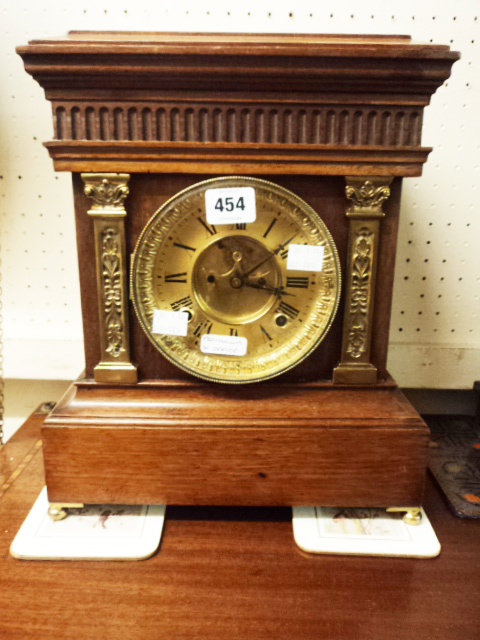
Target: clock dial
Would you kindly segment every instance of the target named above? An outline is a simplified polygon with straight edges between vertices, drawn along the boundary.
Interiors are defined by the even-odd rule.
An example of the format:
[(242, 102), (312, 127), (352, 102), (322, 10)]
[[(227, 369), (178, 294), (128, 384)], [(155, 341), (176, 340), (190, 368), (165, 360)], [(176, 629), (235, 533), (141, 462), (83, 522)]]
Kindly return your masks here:
[(304, 201), (282, 187), (260, 179), (230, 177), (204, 181), (182, 191), (160, 208), (149, 222), (139, 238), (132, 262), (132, 296), (137, 316), (148, 337), (162, 354), (181, 368), (199, 377), (220, 382), (243, 383), (271, 378), (295, 366), (313, 350), (325, 335), (335, 316), (340, 294), (340, 271), (338, 255), (333, 240), (321, 219)]

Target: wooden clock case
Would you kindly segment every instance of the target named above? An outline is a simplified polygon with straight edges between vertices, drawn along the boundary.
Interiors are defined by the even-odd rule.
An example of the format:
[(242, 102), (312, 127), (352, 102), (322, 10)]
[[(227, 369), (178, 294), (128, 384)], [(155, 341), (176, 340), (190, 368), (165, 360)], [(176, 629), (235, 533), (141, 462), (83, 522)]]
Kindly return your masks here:
[[(42, 434), (49, 501), (65, 503), (136, 503), (246, 505), (419, 506), (422, 500), (429, 436), (428, 429), (387, 373), (386, 366), (395, 253), (402, 178), (419, 175), (430, 150), (421, 146), (422, 115), (432, 93), (446, 80), (458, 55), (445, 46), (416, 44), (407, 37), (356, 36), (117, 33), (72, 32), (64, 38), (33, 41), (17, 50), (52, 104), (56, 139), (46, 144), (57, 170), (72, 171), (87, 369), (45, 421)], [(155, 350), (136, 321), (128, 295), (128, 261), (140, 232), (156, 209), (180, 190), (206, 178), (223, 175), (260, 176), (293, 191), (316, 210), (332, 233), (341, 258), (343, 283), (342, 303), (330, 331), (318, 348), (301, 364), (274, 380), (245, 385), (224, 385), (197, 380), (172, 365)]]

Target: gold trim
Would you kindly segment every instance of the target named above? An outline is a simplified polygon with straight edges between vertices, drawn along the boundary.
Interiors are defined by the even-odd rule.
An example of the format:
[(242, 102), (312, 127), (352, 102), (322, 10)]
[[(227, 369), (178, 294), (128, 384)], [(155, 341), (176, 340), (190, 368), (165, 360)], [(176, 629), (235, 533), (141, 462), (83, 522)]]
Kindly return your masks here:
[(137, 383), (136, 367), (130, 362), (129, 343), (127, 278), (126, 259), (126, 248), (124, 218), (127, 214), (123, 203), (129, 192), (127, 184), (129, 180), (129, 174), (80, 174), (85, 184), (84, 190), (85, 195), (93, 200), (93, 204), (87, 213), (94, 218), (94, 229), (96, 257), (97, 291), (99, 314), (101, 357), (100, 363), (94, 369), (95, 381), (105, 383)]
[(113, 364), (101, 362), (94, 369), (95, 380), (99, 383), (135, 384), (138, 381), (137, 370), (135, 366), (130, 363), (117, 363)]
[(391, 507), (386, 509), (387, 512), (392, 513), (401, 512), (405, 512), (405, 513), (402, 519), (407, 524), (414, 526), (420, 525), (422, 518), (421, 507)]
[(92, 216), (97, 215), (101, 217), (112, 216), (118, 216), (122, 217), (126, 216), (126, 211), (123, 204), (125, 199), (129, 193), (129, 189), (127, 185), (130, 177), (129, 174), (123, 174), (105, 173), (95, 174), (80, 174), (85, 184), (84, 191), (85, 195), (93, 200), (93, 204), (87, 213)]
[(359, 363), (345, 363), (341, 362), (334, 370), (333, 375), (333, 382), (336, 384), (347, 384), (351, 385), (360, 384), (377, 384), (377, 370), (375, 366), (370, 363), (361, 364)]
[(106, 352), (113, 358), (118, 358), (123, 348), (123, 332), (124, 328), (122, 314), (122, 280), (121, 265), (122, 257), (120, 248), (122, 239), (120, 230), (109, 225), (99, 231), (101, 245), (101, 263), (105, 325)]
[(369, 349), (369, 331), (371, 324), (369, 320), (369, 315), (372, 299), (376, 267), (374, 259), (376, 252), (376, 238), (378, 231), (378, 222), (374, 221), (369, 225), (351, 223), (351, 241), (352, 253), (350, 262), (351, 270), (351, 280), (348, 319), (348, 327), (346, 327), (346, 355), (358, 362), (366, 359)]
[(375, 384), (377, 380), (377, 369), (370, 361), (371, 337), (374, 307), (374, 299), (380, 226), (380, 220), (385, 215), (382, 209), (383, 202), (389, 197), (392, 178), (369, 178), (347, 177), (345, 194), (350, 203), (347, 208), (346, 215), (349, 219), (349, 241), (345, 306), (341, 363), (334, 369), (333, 382), (340, 384)]
[(49, 503), (48, 513), (49, 517), (54, 521), (62, 520), (66, 518), (68, 514), (67, 510), (75, 508), (78, 509), (84, 509), (84, 503)]
[(346, 198), (352, 202), (346, 212), (347, 217), (356, 217), (365, 218), (384, 217), (384, 213), (382, 209), (383, 202), (390, 196), (390, 189), (388, 185), (392, 182), (392, 178), (380, 178), (346, 177), (347, 184), (345, 192)]

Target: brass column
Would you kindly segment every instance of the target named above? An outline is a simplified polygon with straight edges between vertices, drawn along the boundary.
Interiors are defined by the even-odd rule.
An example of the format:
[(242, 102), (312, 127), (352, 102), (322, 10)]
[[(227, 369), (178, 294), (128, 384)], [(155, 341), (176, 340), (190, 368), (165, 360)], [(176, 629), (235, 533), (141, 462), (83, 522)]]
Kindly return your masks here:
[(104, 173), (106, 174), (81, 174), (85, 195), (93, 200), (93, 204), (88, 213), (94, 220), (97, 286), (97, 295), (99, 312), (101, 360), (94, 370), (95, 381), (105, 383), (137, 383), (137, 368), (130, 362), (129, 341), (125, 229), (124, 220), (126, 213), (123, 203), (129, 192), (128, 183), (130, 176), (126, 174)]
[(340, 384), (375, 384), (377, 380), (377, 368), (370, 362), (371, 336), (373, 319), (375, 286), (380, 227), (380, 220), (385, 215), (382, 209), (383, 202), (389, 197), (392, 178), (376, 177), (346, 177), (346, 198), (350, 201), (346, 213), (349, 220), (349, 242), (346, 275), (346, 287), (341, 362), (334, 370), (333, 381)]

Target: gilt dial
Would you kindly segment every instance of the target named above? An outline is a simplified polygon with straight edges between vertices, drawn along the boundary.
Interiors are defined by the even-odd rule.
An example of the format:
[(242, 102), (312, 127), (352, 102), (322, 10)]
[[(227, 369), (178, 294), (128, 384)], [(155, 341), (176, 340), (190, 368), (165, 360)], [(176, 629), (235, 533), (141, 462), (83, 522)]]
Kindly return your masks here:
[(331, 235), (317, 213), (293, 193), (275, 184), (255, 178), (229, 177), (202, 181), (182, 191), (162, 206), (150, 220), (140, 236), (133, 256), (131, 273), (132, 297), (137, 316), (147, 336), (161, 353), (180, 368), (200, 378), (227, 383), (247, 383), (274, 377), (295, 366), (312, 352), (328, 331), (337, 310), (340, 294), (340, 269), (337, 251)]

